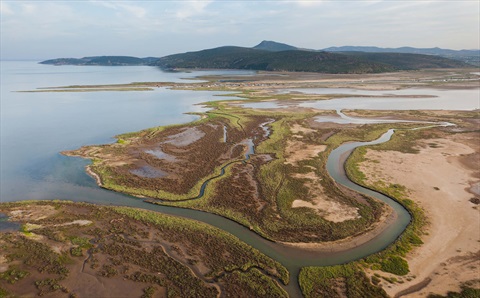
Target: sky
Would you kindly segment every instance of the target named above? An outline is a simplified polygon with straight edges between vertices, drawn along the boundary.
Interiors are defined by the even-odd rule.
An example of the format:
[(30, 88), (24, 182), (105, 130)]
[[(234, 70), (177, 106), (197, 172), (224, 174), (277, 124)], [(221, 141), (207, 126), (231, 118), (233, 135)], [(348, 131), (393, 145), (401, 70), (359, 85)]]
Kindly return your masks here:
[(233, 1), (225, 0), (171, 1), (154, 0), (146, 1), (100, 1), (94, 0), (72, 1), (42, 1), (0, 0), (1, 5), (0, 46), (0, 59), (46, 59), (64, 57), (77, 57), (105, 55), (124, 55), (140, 57), (160, 57), (172, 54), (230, 45), (252, 47), (264, 40), (272, 40), (304, 48), (317, 49), (343, 45), (393, 47), (409, 46), (425, 48), (436, 47), (452, 49), (480, 49), (480, 0), (457, 0), (445, 1), (415, 0), (329, 1), (323, 0), (313, 1)]

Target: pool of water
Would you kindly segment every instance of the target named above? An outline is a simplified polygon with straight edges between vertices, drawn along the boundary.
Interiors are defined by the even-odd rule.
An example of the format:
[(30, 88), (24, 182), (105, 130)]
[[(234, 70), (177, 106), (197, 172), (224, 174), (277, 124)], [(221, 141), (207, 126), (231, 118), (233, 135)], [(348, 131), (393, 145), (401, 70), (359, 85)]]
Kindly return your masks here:
[(176, 82), (202, 75), (240, 74), (253, 75), (253, 71), (194, 71), (187, 73), (177, 73), (164, 72), (157, 68), (142, 66), (113, 67), (91, 66), (59, 66), (43, 65), (28, 61), (1, 61), (1, 83), (0, 110), (1, 115), (0, 136), (0, 202), (35, 199), (63, 199), (79, 201), (102, 199), (105, 195), (115, 202), (115, 195), (106, 195), (85, 172), (84, 167), (90, 162), (84, 159), (61, 156), (60, 151), (77, 149), (84, 145), (111, 143), (115, 141), (114, 136), (121, 133), (136, 131), (151, 127), (189, 122), (199, 118), (186, 112), (203, 112), (207, 109), (199, 103), (219, 99), (227, 100), (232, 98), (219, 96), (220, 92), (171, 90), (157, 87), (154, 91), (102, 92), (21, 93), (17, 90), (33, 90), (40, 87), (95, 84), (127, 83), (137, 81), (165, 81)]
[[(83, 145), (109, 143), (114, 135), (155, 126), (182, 123), (195, 120), (199, 117), (184, 113), (206, 111), (199, 103), (216, 99), (220, 100), (232, 99), (227, 97), (218, 97), (219, 92), (179, 91), (161, 88), (148, 92), (24, 93), (14, 92), (20, 90), (30, 90), (40, 87), (65, 85), (123, 83), (138, 81), (172, 81), (207, 74), (203, 72), (181, 73), (164, 73), (153, 67), (102, 67), (54, 66), (40, 65), (30, 62), (1, 63), (1, 145), (0, 202), (34, 199), (58, 199), (137, 207), (202, 221), (231, 233), (281, 263), (288, 268), (292, 276), (291, 283), (287, 288), (291, 294), (298, 295), (298, 286), (295, 281), (301, 266), (321, 266), (339, 264), (354, 260), (383, 249), (396, 239), (410, 219), (399, 216), (400, 222), (389, 227), (385, 232), (368, 242), (346, 251), (320, 253), (283, 245), (266, 240), (245, 227), (223, 217), (199, 211), (149, 204), (137, 198), (105, 190), (97, 186), (94, 180), (86, 174), (84, 168), (90, 162), (79, 158), (61, 156), (59, 152), (78, 148)], [(358, 191), (364, 191), (356, 185), (350, 185), (341, 172), (342, 158), (353, 148), (351, 143), (347, 147), (341, 146), (329, 156), (328, 172), (339, 182)], [(473, 107), (478, 108), (478, 90), (433, 91), (429, 88), (428, 94), (455, 101), (458, 110), (464, 99)], [(329, 109), (355, 108), (365, 100), (365, 108), (376, 109), (378, 104), (374, 100), (385, 101), (381, 98), (346, 98), (302, 104), (331, 103), (336, 102), (337, 106)], [(253, 142), (248, 142), (247, 158), (254, 153)], [(346, 100), (358, 104), (353, 106), (337, 103)], [(432, 100), (432, 98), (409, 98), (406, 100)], [(0, 218), (0, 229), (4, 227), (6, 221)], [(405, 109), (405, 102), (397, 108)], [(386, 133), (380, 141), (388, 139)], [(405, 212), (400, 206), (399, 213)], [(215, 71), (218, 75), (224, 71)], [(244, 75), (253, 75), (250, 71)], [(358, 146), (367, 145), (359, 142)], [(263, 104), (279, 104), (272, 102)]]
[[(303, 107), (327, 110), (357, 109), (372, 110), (471, 110), (480, 109), (480, 88), (456, 90), (450, 90), (426, 88), (416, 88), (388, 91), (370, 91), (352, 89), (318, 88), (316, 89), (289, 89), (289, 91), (296, 90), (304, 93), (324, 95), (348, 95), (344, 97), (328, 100), (319, 100), (305, 101), (297, 104), (298, 107)], [(240, 105), (244, 107), (259, 109), (270, 109), (283, 108), (287, 107), (287, 103), (279, 101), (268, 101), (270, 102), (247, 103)], [(288, 106), (293, 105), (289, 102)]]

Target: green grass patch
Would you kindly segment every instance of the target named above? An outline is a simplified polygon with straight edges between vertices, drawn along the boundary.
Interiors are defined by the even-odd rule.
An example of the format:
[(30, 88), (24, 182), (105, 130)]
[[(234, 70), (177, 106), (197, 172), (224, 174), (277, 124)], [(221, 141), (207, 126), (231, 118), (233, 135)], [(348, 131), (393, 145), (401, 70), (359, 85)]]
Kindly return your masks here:
[(381, 269), (382, 271), (391, 273), (402, 276), (408, 274), (409, 270), (407, 261), (400, 257), (393, 255), (395, 256), (391, 256), (386, 259), (382, 260), (381, 265)]
[(10, 284), (14, 284), (28, 275), (30, 273), (27, 271), (21, 270), (15, 266), (9, 266), (9, 268), (4, 272), (0, 273), (0, 279), (5, 280), (6, 282)]
[(25, 236), (30, 237), (34, 234), (33, 233), (29, 231), (28, 226), (28, 224), (22, 224), (20, 228), (20, 232), (24, 234)]
[(256, 268), (253, 268), (248, 271), (244, 272), (237, 270), (227, 274), (220, 279), (225, 283), (225, 290), (230, 293), (235, 293), (235, 297), (289, 297), (287, 293), (275, 282), (270, 278), (266, 276)]
[(15, 297), (9, 293), (11, 292), (9, 292), (5, 289), (1, 287), (0, 288), (0, 297)]
[(299, 283), (303, 294), (305, 298), (316, 297), (347, 297), (351, 298), (378, 297), (389, 297), (384, 290), (372, 284), (369, 279), (358, 264), (354, 263), (349, 264), (325, 267), (305, 267), (301, 269), (299, 276)]
[(480, 297), (480, 289), (476, 288), (468, 287), (470, 286), (463, 285), (460, 292), (455, 292), (449, 291), (446, 296), (444, 296), (436, 294), (431, 294), (426, 297), (430, 298), (476, 298)]
[(78, 237), (74, 236), (70, 238), (71, 243), (75, 245), (77, 245), (82, 248), (88, 248), (86, 249), (93, 247), (93, 245), (91, 244), (89, 239), (84, 237)]

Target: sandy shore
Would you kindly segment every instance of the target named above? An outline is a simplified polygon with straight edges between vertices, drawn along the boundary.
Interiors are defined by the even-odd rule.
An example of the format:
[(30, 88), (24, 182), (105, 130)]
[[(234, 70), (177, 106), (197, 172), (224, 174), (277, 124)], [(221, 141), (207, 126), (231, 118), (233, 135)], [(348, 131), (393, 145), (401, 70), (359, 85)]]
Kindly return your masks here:
[(460, 291), (460, 285), (468, 281), (476, 280), (479, 287), (480, 269), (480, 208), (471, 199), (479, 196), (472, 192), (472, 186), (478, 185), (480, 178), (479, 148), (479, 134), (470, 133), (453, 135), (443, 139), (437, 139), (422, 141), (420, 154), (407, 154), (394, 151), (377, 151), (369, 150), (366, 155), (367, 161), (362, 163), (362, 169), (371, 182), (381, 180), (406, 186), (410, 191), (410, 198), (419, 204), (425, 211), (429, 221), (426, 231), (426, 235), (422, 237), (424, 244), (410, 252), (407, 257), (411, 272), (405, 277), (399, 279), (404, 282), (392, 284), (383, 281), (383, 288), (393, 297), (426, 297), (430, 292), (444, 295), (449, 291)]
[(95, 179), (97, 185), (101, 187), (102, 187), (102, 182), (100, 176), (93, 171), (90, 166), (86, 166), (85, 169), (88, 175)]

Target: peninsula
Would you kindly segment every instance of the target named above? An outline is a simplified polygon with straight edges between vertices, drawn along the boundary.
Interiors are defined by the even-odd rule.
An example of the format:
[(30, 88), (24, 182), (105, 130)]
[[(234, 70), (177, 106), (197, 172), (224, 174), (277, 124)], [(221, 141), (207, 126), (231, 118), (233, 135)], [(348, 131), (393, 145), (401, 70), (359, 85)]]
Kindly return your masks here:
[(251, 48), (232, 46), (226, 46), (198, 51), (176, 54), (158, 58), (151, 57), (143, 58), (124, 56), (101, 56), (78, 58), (58, 58), (40, 62), (41, 64), (64, 65), (96, 65), (115, 66), (144, 65), (157, 66), (167, 70), (184, 69), (243, 69), (271, 71), (335, 73), (382, 73), (403, 70), (416, 70), (430, 68), (453, 68), (472, 67), (470, 57), (478, 56), (479, 52), (471, 51), (445, 51), (449, 56), (439, 55), (434, 52), (422, 51), (422, 49), (412, 49), (394, 53), (387, 51), (369, 52), (355, 51), (341, 51), (337, 49), (319, 51), (300, 48), (270, 41), (264, 41)]
[[(148, 203), (197, 210), (219, 215), (243, 225), (246, 233), (253, 233), (271, 241), (270, 245), (280, 249), (298, 249), (299, 254), (333, 257), (338, 254), (354, 252), (357, 247), (370, 247), (373, 251), (345, 264), (330, 266), (302, 265), (299, 273), (267, 256), (272, 250), (258, 251), (228, 234), (200, 223), (134, 209), (59, 202), (32, 202), (1, 204), (0, 211), (22, 227), (22, 232), (0, 234), (2, 245), (9, 248), (20, 247), (19, 252), (4, 256), (1, 289), (6, 293), (24, 294), (33, 292), (89, 295), (80, 287), (93, 277), (105, 283), (118, 284), (122, 279), (140, 295), (147, 297), (177, 295), (214, 297), (233, 293), (259, 297), (297, 295), (308, 297), (397, 297), (414, 293), (420, 295), (447, 295), (454, 292), (464, 295), (479, 295), (480, 282), (476, 273), (479, 265), (477, 227), (471, 223), (478, 219), (479, 185), (479, 110), (378, 110), (374, 108), (336, 111), (332, 109), (316, 108), (313, 104), (351, 97), (344, 88), (365, 92), (358, 100), (398, 98), (392, 93), (411, 86), (431, 90), (478, 90), (479, 77), (473, 69), (433, 69), (412, 72), (404, 71), (385, 74), (337, 74), (260, 72), (247, 78), (240, 76), (218, 76), (202, 77), (200, 82), (174, 83), (156, 82), (101, 86), (68, 86), (41, 90), (45, 92), (97, 91), (112, 88), (156, 88), (161, 85), (176, 89), (223, 91), (234, 99), (204, 103), (211, 108), (192, 123), (153, 128), (118, 135), (112, 144), (85, 146), (62, 154), (92, 159), (87, 169), (101, 187), (135, 196)], [(359, 190), (349, 188), (326, 167), (335, 150), (348, 143), (379, 140), (393, 128), (391, 139), (366, 147), (361, 144), (350, 154), (340, 154), (335, 164), (347, 178), (357, 184)], [(391, 241), (373, 246), (378, 239), (389, 234), (390, 228), (404, 219), (388, 201), (393, 201), (409, 214), (405, 225)], [(336, 93), (300, 92), (292, 89), (340, 88)], [(380, 201), (375, 194), (362, 193), (364, 188), (387, 196), (386, 202)], [(36, 250), (48, 251), (45, 258), (34, 262)], [(419, 100), (433, 96), (413, 94), (402, 98)], [(150, 261), (158, 254), (169, 267)], [(17, 284), (26, 284), (25, 293), (16, 293)], [(368, 93), (383, 92), (381, 97)], [(43, 271), (56, 276), (47, 278)]]

